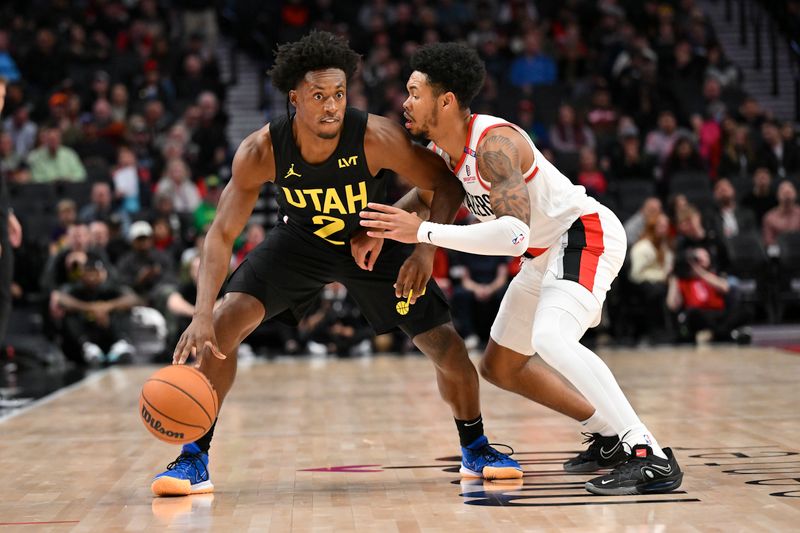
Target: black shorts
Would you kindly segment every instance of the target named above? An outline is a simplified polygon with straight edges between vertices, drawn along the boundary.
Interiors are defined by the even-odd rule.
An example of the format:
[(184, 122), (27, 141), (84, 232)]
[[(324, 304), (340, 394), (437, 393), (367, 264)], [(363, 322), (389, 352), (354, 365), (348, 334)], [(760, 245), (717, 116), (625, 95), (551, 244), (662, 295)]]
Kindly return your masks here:
[(262, 302), (266, 311), (265, 320), (276, 317), (296, 323), (302, 318), (326, 284), (337, 281), (345, 286), (364, 316), (378, 335), (399, 327), (411, 337), (451, 321), (447, 300), (435, 281), (429, 280), (425, 293), (414, 305), (405, 306), (406, 299), (395, 297), (394, 287), (400, 267), (413, 250), (413, 246), (387, 240), (371, 272), (359, 269), (348, 249), (338, 250), (314, 242), (316, 238), (282, 223), (271, 230), (261, 244), (251, 251), (242, 263), (231, 275), (225, 288), (226, 293), (241, 292), (254, 296)]

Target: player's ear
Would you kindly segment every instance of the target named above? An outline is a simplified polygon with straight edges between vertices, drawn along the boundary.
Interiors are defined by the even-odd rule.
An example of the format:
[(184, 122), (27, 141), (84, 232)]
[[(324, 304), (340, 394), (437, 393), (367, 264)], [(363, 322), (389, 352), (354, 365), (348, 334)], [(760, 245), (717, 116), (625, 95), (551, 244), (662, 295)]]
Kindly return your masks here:
[(290, 90), (288, 94), (289, 101), (293, 107), (297, 107), (297, 100), (298, 96), (296, 90)]
[(457, 105), (457, 101), (455, 96), (453, 92), (448, 91), (442, 95), (441, 104), (443, 109)]

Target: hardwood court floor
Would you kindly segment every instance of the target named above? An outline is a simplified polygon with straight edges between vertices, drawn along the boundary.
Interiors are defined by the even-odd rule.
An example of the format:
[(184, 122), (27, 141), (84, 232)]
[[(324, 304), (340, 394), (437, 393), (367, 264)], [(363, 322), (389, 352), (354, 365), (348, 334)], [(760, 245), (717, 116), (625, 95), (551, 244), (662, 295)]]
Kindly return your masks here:
[(45, 403), (0, 422), (0, 531), (295, 531), (501, 532), (552, 530), (575, 531), (796, 531), (800, 520), (800, 430), (799, 417), (800, 357), (771, 349), (701, 349), (604, 352), (604, 356), (641, 415), (663, 444), (673, 446), (686, 475), (679, 493), (649, 496), (601, 497), (586, 494), (581, 485), (590, 475), (566, 475), (559, 464), (580, 447), (578, 424), (482, 382), (483, 412), (491, 441), (512, 444), (526, 472), (522, 486), (458, 482), (457, 435), (449, 410), (438, 396), (431, 365), (421, 357), (316, 362), (304, 360), (255, 364), (241, 368), (236, 385), (224, 408), (212, 449), (211, 472), (217, 491), (212, 495), (165, 499), (151, 498), (149, 479), (175, 457), (177, 449), (151, 438), (137, 418), (138, 389), (154, 367), (116, 368), (95, 377)]

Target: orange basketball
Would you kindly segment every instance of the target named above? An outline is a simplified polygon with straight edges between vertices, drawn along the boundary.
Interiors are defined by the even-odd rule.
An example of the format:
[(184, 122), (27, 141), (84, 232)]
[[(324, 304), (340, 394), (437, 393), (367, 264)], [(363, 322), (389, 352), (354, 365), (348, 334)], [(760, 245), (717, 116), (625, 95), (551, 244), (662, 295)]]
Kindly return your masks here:
[(139, 402), (139, 413), (142, 421), (149, 431), (159, 439), (169, 443), (180, 444), (195, 441), (207, 432), (216, 418), (219, 404), (216, 391), (204, 374), (192, 367), (183, 365), (172, 365), (156, 371), (143, 385)]

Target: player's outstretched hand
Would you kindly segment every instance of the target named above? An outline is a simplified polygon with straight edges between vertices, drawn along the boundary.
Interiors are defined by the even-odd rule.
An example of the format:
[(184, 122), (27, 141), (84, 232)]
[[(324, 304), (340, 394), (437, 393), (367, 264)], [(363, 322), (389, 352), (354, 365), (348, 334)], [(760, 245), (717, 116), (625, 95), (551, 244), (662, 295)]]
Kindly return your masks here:
[(368, 236), (365, 228), (354, 233), (350, 239), (351, 253), (356, 262), (359, 267), (365, 270), (372, 271), (375, 263), (381, 251), (383, 244), (383, 239)]
[(191, 354), (195, 359), (194, 366), (199, 368), (203, 358), (209, 354), (220, 359), (226, 359), (226, 356), (218, 349), (213, 326), (212, 319), (200, 316), (195, 316), (190, 324), (182, 334), (173, 354), (173, 364), (184, 364)]
[(435, 247), (428, 245), (418, 245), (415, 250), (404, 262), (399, 271), (397, 281), (394, 286), (397, 298), (408, 298), (408, 304), (414, 304), (418, 298), (424, 295), (426, 286), (432, 274), (435, 251)]
[(378, 203), (371, 203), (367, 206), (374, 211), (364, 211), (360, 212), (362, 226), (372, 229), (367, 232), (367, 236), (378, 238), (387, 238), (406, 243), (417, 243), (417, 231), (423, 221), (417, 215), (396, 207)]

